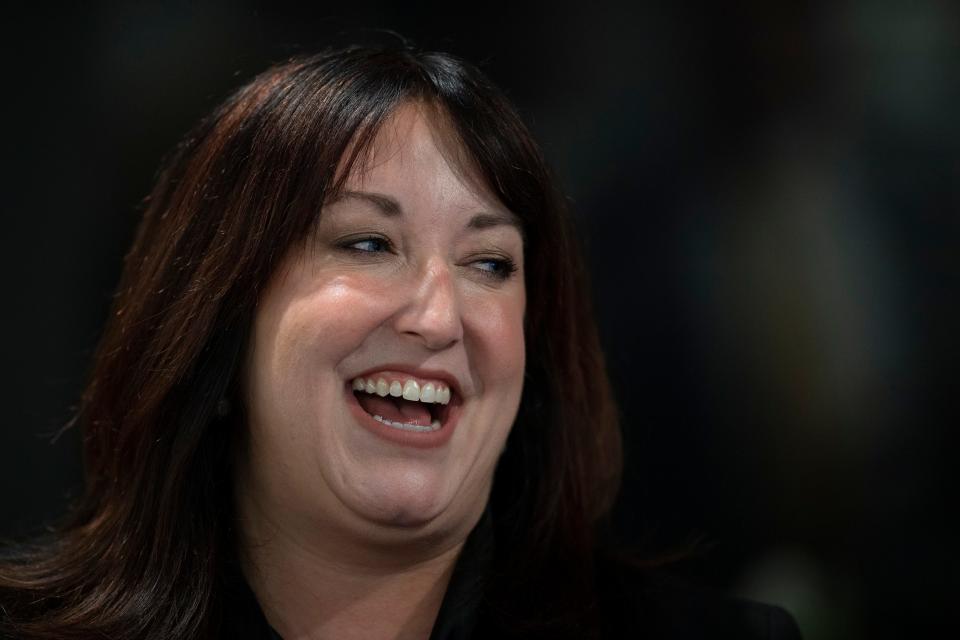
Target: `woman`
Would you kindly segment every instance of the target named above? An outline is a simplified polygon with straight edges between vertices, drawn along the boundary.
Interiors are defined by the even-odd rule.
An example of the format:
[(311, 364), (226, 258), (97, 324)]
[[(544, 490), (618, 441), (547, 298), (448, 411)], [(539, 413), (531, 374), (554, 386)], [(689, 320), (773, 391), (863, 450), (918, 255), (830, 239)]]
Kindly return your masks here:
[[(618, 637), (627, 629), (641, 637), (695, 637), (700, 630), (750, 637), (793, 637), (789, 618), (772, 608), (696, 596), (598, 552), (596, 529), (611, 506), (621, 469), (618, 426), (572, 230), (541, 154), (508, 101), (474, 68), (447, 55), (396, 48), (354, 48), (292, 60), (257, 76), (199, 125), (164, 164), (138, 231), (76, 421), (84, 433), (87, 490), (70, 523), (52, 538), (10, 552), (0, 571), (5, 634), (24, 638), (357, 638)], [(750, 625), (784, 626), (786, 635), (752, 633)]]

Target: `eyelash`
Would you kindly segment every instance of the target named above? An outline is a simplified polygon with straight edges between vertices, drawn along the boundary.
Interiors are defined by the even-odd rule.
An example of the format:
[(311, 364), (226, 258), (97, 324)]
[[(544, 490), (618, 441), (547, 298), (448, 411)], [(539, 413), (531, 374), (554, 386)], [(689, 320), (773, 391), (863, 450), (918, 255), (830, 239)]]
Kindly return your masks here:
[(344, 249), (353, 253), (360, 254), (378, 253), (379, 251), (368, 249), (359, 249), (354, 246), (363, 243), (378, 242), (380, 243), (385, 247), (381, 250), (389, 250), (392, 246), (390, 242), (384, 238), (376, 236), (370, 236), (356, 239), (352, 239), (345, 242), (340, 246)]
[[(388, 239), (378, 236), (370, 236), (348, 240), (337, 246), (353, 254), (362, 255), (391, 251), (392, 245)], [(517, 265), (512, 259), (505, 257), (485, 257), (474, 262), (490, 263), (495, 265), (495, 269), (477, 269), (483, 276), (492, 280), (501, 281), (507, 281), (517, 270)], [(383, 247), (379, 250), (371, 249), (361, 249), (356, 246), (365, 243), (379, 243)]]

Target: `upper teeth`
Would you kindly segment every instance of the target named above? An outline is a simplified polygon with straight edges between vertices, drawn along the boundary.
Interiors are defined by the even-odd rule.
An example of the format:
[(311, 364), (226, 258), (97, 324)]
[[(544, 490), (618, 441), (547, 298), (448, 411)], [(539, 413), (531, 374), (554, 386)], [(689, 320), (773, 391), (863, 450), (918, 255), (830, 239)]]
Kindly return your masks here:
[(402, 397), (407, 400), (430, 403), (449, 404), (451, 393), (449, 387), (439, 383), (427, 382), (421, 386), (416, 380), (408, 379), (403, 382), (396, 380), (389, 382), (383, 378), (365, 378), (359, 377), (353, 380), (352, 385), (354, 390), (372, 394), (376, 393), (382, 397), (388, 395), (396, 397)]

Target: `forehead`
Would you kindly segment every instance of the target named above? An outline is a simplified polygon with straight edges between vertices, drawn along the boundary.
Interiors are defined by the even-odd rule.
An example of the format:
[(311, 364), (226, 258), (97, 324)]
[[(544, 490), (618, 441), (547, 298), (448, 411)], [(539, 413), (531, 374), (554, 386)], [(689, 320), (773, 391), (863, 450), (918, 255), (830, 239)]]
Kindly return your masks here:
[(380, 127), (370, 144), (356, 161), (341, 190), (331, 200), (349, 199), (359, 193), (372, 193), (387, 196), (379, 202), (386, 213), (394, 208), (388, 200), (398, 201), (402, 210), (415, 207), (441, 208), (449, 212), (483, 210), (510, 219), (519, 230), (519, 220), (487, 188), (471, 156), (464, 148), (447, 119), (438, 108), (422, 103), (405, 103), (396, 109)]

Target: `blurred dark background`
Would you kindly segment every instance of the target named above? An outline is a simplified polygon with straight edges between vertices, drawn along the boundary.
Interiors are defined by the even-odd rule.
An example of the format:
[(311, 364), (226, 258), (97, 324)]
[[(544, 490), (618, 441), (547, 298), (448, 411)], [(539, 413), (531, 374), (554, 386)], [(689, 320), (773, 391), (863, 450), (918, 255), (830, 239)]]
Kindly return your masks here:
[(657, 551), (701, 544), (677, 569), (706, 584), (789, 608), (808, 639), (921, 637), (945, 623), (960, 594), (955, 507), (956, 395), (960, 269), (960, 2), (940, 0), (902, 2), (854, 0), (799, 4), (733, 1), (607, 7), (508, 4), (411, 6), (382, 2), (351, 11), (331, 4), (138, 2), (67, 9), (4, 10), (3, 265), (9, 286), (2, 314), (5, 424), (0, 432), (0, 536), (14, 536), (55, 520), (80, 489), (79, 435), (71, 430), (52, 442), (75, 404), (145, 195), (160, 159), (192, 125), (237, 86), (269, 64), (373, 28), (395, 30), (425, 47), (451, 51), (479, 64), (516, 101), (568, 192), (590, 258), (596, 310), (623, 412), (628, 468), (616, 519), (621, 538)]

